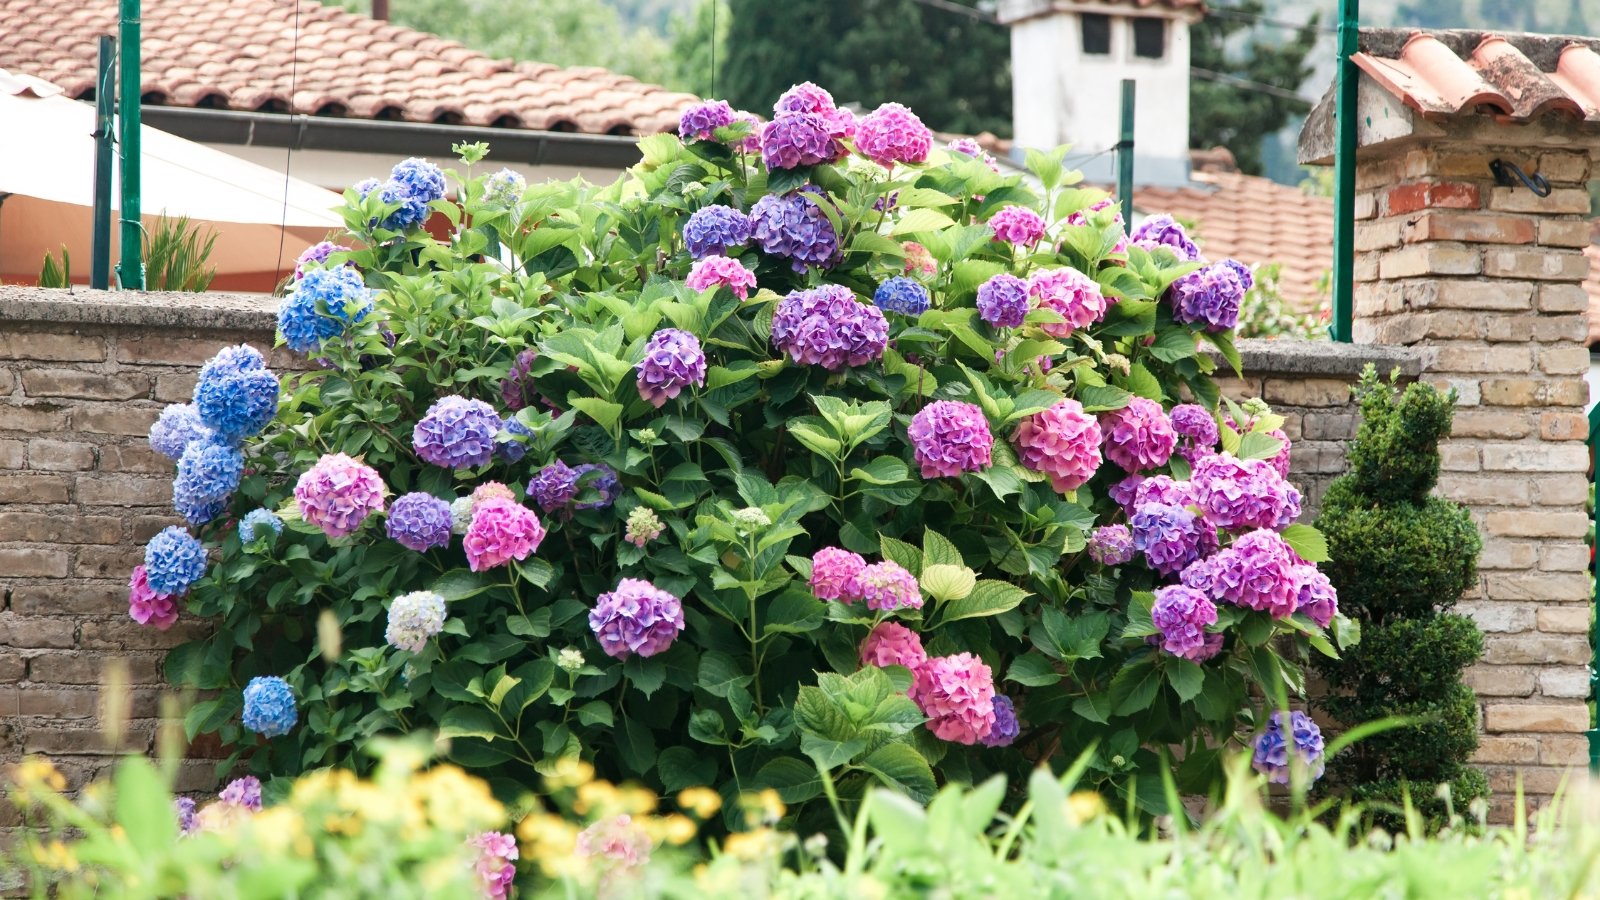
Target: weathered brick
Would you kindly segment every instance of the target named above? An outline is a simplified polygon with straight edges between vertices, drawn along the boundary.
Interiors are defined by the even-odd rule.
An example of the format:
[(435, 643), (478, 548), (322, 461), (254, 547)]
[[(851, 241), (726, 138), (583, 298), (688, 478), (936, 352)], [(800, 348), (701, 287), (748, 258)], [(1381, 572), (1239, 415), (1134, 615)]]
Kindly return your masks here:
[(143, 561), (143, 548), (138, 546), (87, 546), (78, 551), (72, 572), (76, 578), (97, 579), (108, 579), (124, 576)]
[(0, 403), (0, 431), (15, 431), (33, 433), (49, 433), (65, 429), (69, 410), (49, 403), (36, 403), (27, 405)]
[(1588, 468), (1587, 448), (1579, 444), (1567, 442), (1553, 443), (1486, 443), (1482, 445), (1484, 469), (1495, 471), (1557, 472), (1584, 472)]
[(21, 649), (44, 649), (72, 647), (76, 640), (76, 621), (70, 618), (57, 616), (30, 616), (12, 612), (0, 614), (0, 645)]
[[(1529, 817), (1535, 817), (1535, 805), (1531, 800), (1540, 795), (1550, 795), (1569, 789), (1573, 773), (1570, 769), (1544, 766), (1520, 766), (1515, 768), (1490, 766), (1485, 771), (1492, 792), (1507, 798), (1520, 788), (1529, 799)], [(1494, 812), (1510, 804), (1500, 803), (1490, 806), (1490, 820), (1493, 825)]]
[[(1444, 473), (1439, 482), (1439, 493), (1458, 502), (1474, 505), (1527, 506), (1531, 501), (1531, 490), (1529, 484), (1522, 480), (1509, 480), (1499, 475)], [(1462, 416), (1458, 413), (1457, 422)]]
[(1472, 757), (1472, 762), (1479, 764), (1528, 764), (1538, 760), (1539, 743), (1535, 738), (1526, 736), (1507, 736), (1489, 735), (1482, 738), (1476, 751)]
[(1571, 733), (1587, 731), (1589, 719), (1587, 705), (1582, 703), (1509, 704), (1491, 703), (1485, 706), (1485, 728), (1491, 732), (1546, 732)]
[(1520, 407), (1544, 405), (1547, 382), (1528, 378), (1508, 378), (1506, 379), (1488, 379), (1481, 383), (1482, 402), (1487, 405)]
[(1540, 414), (1539, 425), (1539, 432), (1541, 439), (1551, 441), (1574, 441), (1587, 439), (1588, 434), (1587, 419), (1582, 413), (1572, 412), (1545, 412)]
[(1350, 396), (1350, 384), (1345, 379), (1308, 378), (1299, 380), (1277, 379), (1268, 380), (1265, 385), (1265, 400), (1270, 403), (1304, 407), (1331, 407), (1348, 405)]
[(149, 396), (150, 380), (147, 376), (135, 374), (111, 375), (66, 368), (50, 369), (29, 369), (22, 372), (23, 392), (30, 397), (48, 397), (112, 401), (129, 400)]
[(182, 373), (180, 374), (162, 374), (157, 377), (154, 397), (157, 401), (165, 403), (181, 403), (191, 401), (198, 376), (193, 373)]
[(6, 368), (0, 367), (0, 398), (8, 396), (12, 393), (15, 383), (15, 377), (10, 369)]
[(1502, 538), (1486, 542), (1479, 559), (1479, 568), (1483, 570), (1525, 570), (1533, 568), (1538, 561), (1540, 552), (1540, 542), (1507, 540)]
[(66, 577), (68, 568), (68, 554), (61, 550), (26, 547), (0, 547), (0, 573), (10, 577), (31, 577), (62, 578)]
[(171, 484), (170, 479), (132, 475), (95, 473), (78, 477), (76, 486), (78, 502), (86, 506), (163, 506), (171, 501)]
[(126, 649), (137, 650), (166, 649), (184, 642), (206, 636), (212, 626), (204, 622), (182, 619), (166, 632), (156, 631), (125, 618), (121, 620), (98, 620), (86, 621), (80, 626), (79, 646), (87, 650), (108, 649)]
[(1541, 571), (1552, 572), (1584, 572), (1590, 568), (1590, 551), (1586, 545), (1571, 541), (1565, 543), (1552, 541), (1542, 547), (1539, 567)]
[[(126, 615), (128, 590), (127, 577), (123, 576), (114, 584), (92, 584), (75, 582), (18, 586), (12, 592), (10, 609), (20, 615), (29, 616), (57, 615), (78, 616)], [(6, 680), (0, 666), (0, 684)]]
[(1480, 467), (1480, 460), (1478, 447), (1474, 444), (1468, 443), (1446, 443), (1440, 447), (1441, 467), (1444, 471), (1478, 471)]
[(1591, 243), (1591, 226), (1586, 220), (1540, 219), (1537, 224), (1537, 242), (1542, 245), (1583, 249)]
[(1465, 410), (1456, 412), (1452, 425), (1451, 436), (1461, 438), (1491, 438), (1514, 439), (1525, 437), (1533, 430), (1533, 425), (1527, 416), (1521, 413), (1492, 408), (1485, 408), (1478, 410)]
[(97, 362), (106, 359), (106, 349), (104, 337), (20, 331), (8, 329), (0, 333), (0, 359), (26, 360), (56, 362)]
[(20, 470), (26, 466), (26, 445), (22, 440), (7, 440), (0, 440), (0, 471), (13, 470)]
[(109, 656), (103, 653), (86, 653), (70, 652), (40, 654), (29, 661), (29, 681), (43, 684), (100, 684), (110, 665), (123, 666), (130, 684), (154, 684), (162, 681), (159, 659), (151, 655), (125, 655)]
[(18, 715), (57, 718), (89, 718), (96, 715), (98, 708), (96, 691), (37, 687), (30, 686), (17, 691)]
[(1472, 309), (1492, 311), (1528, 310), (1533, 307), (1534, 285), (1528, 283), (1475, 281), (1471, 280), (1449, 280), (1411, 283), (1405, 286), (1409, 305), (1418, 309), (1434, 307), (1448, 309)]
[(93, 433), (127, 435), (145, 435), (160, 413), (160, 409), (123, 405), (111, 406), (82, 406), (72, 409), (71, 424), (75, 430)]
[(1434, 368), (1436, 372), (1481, 374), (1492, 373), (1527, 373), (1532, 365), (1532, 354), (1528, 347), (1502, 344), (1482, 345), (1451, 345), (1439, 348), (1436, 353)]
[(1591, 596), (1587, 574), (1545, 573), (1513, 574), (1492, 573), (1486, 576), (1486, 583), (1489, 595), (1498, 601), (1515, 600), (1532, 600), (1581, 601)]
[(36, 439), (28, 442), (28, 468), (47, 471), (80, 471), (94, 468), (96, 456), (94, 446), (86, 443), (48, 439)]
[(159, 474), (172, 472), (174, 467), (173, 461), (155, 452), (142, 442), (136, 444), (116, 443), (99, 445), (99, 467), (102, 471)]
[(1553, 189), (1547, 197), (1541, 197), (1524, 188), (1496, 186), (1491, 191), (1487, 208), (1495, 211), (1532, 213), (1542, 216), (1550, 216), (1558, 214), (1576, 214), (1587, 215), (1590, 210), (1590, 198), (1586, 189), (1577, 187), (1558, 187)]
[(1385, 198), (1386, 215), (1398, 215), (1427, 208), (1476, 209), (1480, 206), (1481, 198), (1478, 187), (1472, 184), (1457, 182), (1441, 182), (1428, 181), (1397, 186), (1389, 190)]
[(1572, 766), (1586, 764), (1588, 760), (1589, 744), (1587, 736), (1551, 735), (1540, 735), (1537, 739), (1540, 748), (1539, 762), (1545, 765)]
[[(1485, 639), (1486, 650), (1483, 660), (1490, 665), (1548, 665), (1555, 664), (1586, 665), (1592, 653), (1585, 635), (1561, 635), (1537, 633), (1525, 633), (1513, 635), (1487, 635)], [(84, 629), (90, 627), (86, 622)]]
[(1581, 183), (1590, 179), (1591, 163), (1588, 153), (1565, 151), (1547, 151), (1540, 156), (1537, 171), (1552, 183)]
[[(1356, 186), (1358, 190), (1367, 190), (1380, 187), (1386, 188), (1398, 182), (1404, 173), (1403, 159), (1391, 157), (1365, 160), (1356, 169)], [(1387, 191), (1382, 192), (1386, 197)]]
[(1557, 375), (1580, 375), (1589, 371), (1589, 353), (1587, 347), (1580, 345), (1572, 346), (1554, 346), (1539, 350), (1539, 361), (1541, 370), (1548, 374)]
[(1378, 196), (1370, 192), (1363, 192), (1356, 195), (1354, 203), (1354, 218), (1358, 221), (1368, 220), (1377, 215)]
[(1484, 335), (1489, 341), (1579, 342), (1587, 335), (1587, 324), (1584, 317), (1576, 315), (1558, 316), (1540, 315), (1490, 317), (1485, 324)]
[[(1300, 436), (1307, 439), (1330, 440), (1348, 440), (1354, 437), (1358, 421), (1357, 416), (1353, 413), (1318, 412), (1303, 416)], [(1296, 436), (1290, 435), (1292, 441), (1299, 440)]]
[(1539, 631), (1549, 633), (1572, 633), (1587, 634), (1592, 613), (1589, 605), (1582, 605), (1541, 607), (1537, 613), (1537, 626)]
[(1487, 513), (1486, 524), (1490, 534), (1496, 537), (1506, 536), (1519, 537), (1581, 537), (1587, 532), (1588, 516), (1581, 512), (1530, 511), (1491, 511)]
[(79, 516), (43, 513), (0, 511), (0, 541), (15, 542), (82, 544), (115, 544), (123, 539), (122, 519), (102, 516)]
[(1524, 666), (1476, 665), (1463, 672), (1463, 682), (1481, 697), (1527, 697), (1533, 695), (1537, 685), (1537, 677), (1535, 668)]
[[(158, 364), (197, 367), (210, 359), (222, 347), (242, 342), (239, 336), (218, 332), (148, 332), (141, 334), (124, 335), (118, 337), (115, 356), (118, 362), (130, 364)], [(258, 340), (251, 343), (262, 350), (263, 343)]]
[(0, 474), (0, 503), (27, 504), (59, 504), (68, 502), (71, 482), (63, 475), (33, 475)]
[(1411, 245), (1395, 250), (1382, 253), (1379, 258), (1379, 277), (1383, 279), (1395, 279), (1434, 275), (1465, 275), (1478, 274), (1482, 269), (1482, 251), (1478, 248), (1460, 244), (1444, 243), (1428, 243)]
[(1591, 688), (1590, 677), (1587, 667), (1546, 667), (1539, 672), (1539, 688), (1542, 695), (1547, 697), (1587, 699)]
[(1588, 297), (1581, 284), (1573, 283), (1569, 284), (1546, 284), (1539, 287), (1538, 306), (1541, 311), (1555, 313), (1578, 313), (1587, 311)]
[(21, 654), (0, 652), (0, 683), (13, 684), (24, 680), (26, 672), (27, 660)]
[(90, 728), (28, 727), (22, 747), (29, 754), (42, 754), (53, 758), (67, 754), (98, 755), (114, 755), (129, 749), (147, 751), (150, 745), (149, 734), (130, 729), (125, 749), (115, 749), (108, 747), (105, 740), (97, 730)]
[(1472, 618), (1484, 632), (1517, 633), (1532, 631), (1535, 626), (1537, 607), (1533, 605), (1504, 602), (1498, 597), (1494, 600), (1458, 604), (1457, 611)]
[(127, 519), (130, 529), (130, 540), (137, 544), (142, 545), (159, 532), (169, 526), (183, 523), (173, 514), (166, 515), (145, 515), (135, 516)]
[(1547, 248), (1521, 250), (1517, 249), (1490, 248), (1483, 251), (1482, 271), (1485, 276), (1496, 278), (1530, 279), (1577, 282), (1584, 278), (1588, 270), (1588, 259), (1577, 251), (1558, 251)]
[(1354, 232), (1354, 249), (1359, 252), (1364, 252), (1398, 246), (1401, 242), (1403, 220), (1396, 219), (1385, 219), (1357, 223)]
[(1378, 258), (1376, 254), (1357, 254), (1354, 261), (1352, 275), (1354, 282), (1358, 284), (1378, 280)]
[[(1476, 243), (1519, 244), (1533, 243), (1535, 235), (1534, 221), (1526, 217), (1452, 213), (1428, 213), (1406, 222), (1400, 233), (1406, 243), (1413, 243), (1427, 241), (1456, 241)], [(1371, 249), (1360, 247), (1359, 228), (1356, 249)], [(1388, 220), (1398, 225), (1401, 220)]]

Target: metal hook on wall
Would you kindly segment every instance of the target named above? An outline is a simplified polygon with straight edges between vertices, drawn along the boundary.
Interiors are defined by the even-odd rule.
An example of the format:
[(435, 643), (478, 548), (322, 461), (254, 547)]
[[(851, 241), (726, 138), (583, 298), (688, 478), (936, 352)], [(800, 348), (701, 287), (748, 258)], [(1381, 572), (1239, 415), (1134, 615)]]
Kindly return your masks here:
[(1491, 161), (1489, 166), (1497, 184), (1514, 188), (1519, 181), (1538, 197), (1548, 197), (1552, 190), (1548, 181), (1540, 174), (1527, 175), (1515, 164), (1497, 158)]

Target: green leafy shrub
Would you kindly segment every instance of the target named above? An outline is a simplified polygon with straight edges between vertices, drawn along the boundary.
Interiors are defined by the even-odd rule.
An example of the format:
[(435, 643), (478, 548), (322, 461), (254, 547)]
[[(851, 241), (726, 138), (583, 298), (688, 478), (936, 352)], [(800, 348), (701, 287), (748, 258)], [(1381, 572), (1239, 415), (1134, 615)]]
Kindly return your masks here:
[(215, 267), (207, 264), (219, 236), (216, 231), (198, 223), (192, 223), (187, 216), (172, 218), (163, 215), (157, 221), (155, 227), (144, 235), (147, 290), (156, 291), (205, 292), (215, 277)]
[[(1393, 826), (1402, 801), (1409, 797), (1434, 830), (1448, 823), (1450, 811), (1489, 795), (1485, 777), (1465, 764), (1478, 744), (1476, 696), (1461, 680), (1461, 672), (1483, 654), (1483, 637), (1471, 618), (1446, 612), (1474, 582), (1481, 540), (1465, 507), (1430, 495), (1439, 473), (1438, 442), (1450, 432), (1455, 397), (1418, 382), (1401, 390), (1380, 380), (1369, 365), (1358, 389), (1363, 419), (1349, 454), (1352, 469), (1329, 487), (1318, 521), (1334, 561), (1325, 567), (1347, 613), (1361, 621), (1362, 641), (1339, 658), (1316, 662), (1331, 691), (1321, 704), (1334, 718), (1350, 726), (1386, 717), (1405, 717), (1411, 724), (1365, 738), (1330, 763), (1325, 788), (1370, 805), (1370, 815)], [(1442, 796), (1435, 789), (1442, 784), (1450, 787)]]
[(1291, 307), (1282, 295), (1279, 283), (1281, 263), (1271, 263), (1258, 266), (1254, 271), (1254, 282), (1241, 304), (1237, 337), (1262, 339), (1285, 338), (1308, 340), (1324, 340), (1328, 338), (1327, 304), (1321, 305), (1315, 313), (1301, 313)]
[[(1220, 552), (1253, 528), (1274, 562), (1275, 610), (1223, 603), (1188, 635), (1190, 657), (1156, 647), (1155, 592), (1178, 580), (1133, 558), (1102, 562), (1085, 551), (1094, 527), (1125, 524), (1130, 513), (1109, 495), (1130, 473), (1101, 458), (1099, 423), (1142, 415), (1117, 441), (1158, 446), (1172, 404), (1192, 398), (1188, 429), (1219, 424), (1210, 343), (1238, 367), (1228, 323), (1178, 322), (1167, 289), (1203, 264), (1177, 257), (1181, 228), (1117, 252), (1124, 237), (1102, 192), (1077, 188), (1060, 151), (1029, 157), (1041, 191), (966, 154), (935, 150), (926, 163), (883, 166), (860, 159), (774, 171), (736, 147), (746, 136), (737, 125), (712, 142), (659, 134), (641, 141), (642, 163), (616, 184), (558, 183), (517, 187), (504, 175), (459, 178), (456, 200), (444, 200), (444, 176), (414, 160), (398, 166), (390, 184), (347, 192), (347, 243), (298, 281), (279, 320), (320, 365), (286, 377), (275, 422), (243, 446), (245, 474), (226, 506), (233, 515), (278, 510), (284, 530), (243, 539), (229, 518), (198, 507), (198, 533), (218, 559), (187, 596), (184, 611), (217, 622), (215, 634), (173, 651), (166, 672), (177, 686), (215, 692), (187, 712), (189, 734), (215, 733), (253, 773), (285, 776), (324, 766), (367, 766), (360, 747), (379, 734), (435, 730), (450, 741), (449, 759), (482, 774), (508, 799), (565, 759), (583, 757), (610, 780), (636, 779), (661, 792), (710, 784), (724, 795), (773, 788), (808, 822), (838, 823), (874, 782), (927, 801), (941, 782), (970, 782), (1090, 755), (1085, 781), (1152, 813), (1168, 809), (1158, 774), (1176, 769), (1185, 790), (1208, 791), (1221, 775), (1221, 752), (1261, 731), (1254, 698), (1304, 690), (1304, 658), (1349, 637), (1331, 609), (1298, 611), (1293, 587), (1325, 553), (1269, 459), (1287, 460), (1280, 418), (1258, 403), (1194, 446), (1131, 466), (1164, 477), (1192, 559)], [(454, 507), (475, 524), (484, 510), (539, 519), (537, 551), (485, 563), (452, 537), (421, 553), (385, 536), (398, 517), (356, 516), (353, 533), (331, 538), (293, 492), (313, 467), (399, 494)], [(756, 283), (691, 290), (687, 222), (713, 204), (745, 212), (777, 204), (804, 212), (750, 248), (735, 240), (729, 262)], [(1274, 501), (1272, 521), (1210, 530), (1185, 506), (1191, 465), (1219, 445)], [(779, 316), (822, 295), (832, 317), (885, 324), (854, 365), (799, 363), (812, 347), (776, 350)], [(424, 460), (429, 410), (449, 396), (494, 403), (497, 451), (454, 470)], [(1076, 481), (1058, 485), (1017, 444), (1052, 409), (1078, 422)], [(705, 353), (704, 368), (666, 395), (649, 388), (654, 342), (670, 327)], [(1043, 273), (1068, 280), (1092, 313), (1070, 330), (1061, 308), (1036, 308), (1016, 286)], [(634, 600), (663, 612), (631, 652), (596, 636)], [(862, 641), (888, 632), (944, 663), (937, 677), (910, 655), (862, 666)], [(965, 461), (952, 476), (912, 436), (936, 412), (954, 410), (944, 451)], [(447, 612), (416, 640), (386, 636), (404, 596), (418, 623), (434, 595)], [(813, 569), (821, 551), (872, 565), (876, 603), (865, 572), (835, 581)], [(244, 686), (265, 676), (271, 714), (241, 716)], [(1022, 321), (999, 326), (979, 315), (987, 284)], [(1048, 231), (1008, 243), (988, 224), (1004, 217)], [(892, 280), (927, 304), (861, 302)], [(430, 213), (449, 221), (445, 240), (416, 227)], [(558, 499), (545, 481), (583, 470)], [(843, 332), (810, 324), (819, 343)], [(1221, 262), (1215, 280), (1243, 286)]]

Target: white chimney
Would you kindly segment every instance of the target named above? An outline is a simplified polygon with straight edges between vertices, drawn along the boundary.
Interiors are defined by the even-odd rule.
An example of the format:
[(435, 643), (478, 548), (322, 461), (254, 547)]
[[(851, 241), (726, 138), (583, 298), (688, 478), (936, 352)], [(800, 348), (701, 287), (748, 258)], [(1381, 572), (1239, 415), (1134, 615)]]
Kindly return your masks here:
[(1043, 150), (1070, 143), (1069, 163), (1084, 171), (1086, 179), (1103, 183), (1115, 180), (1115, 155), (1110, 153), (1084, 160), (1119, 143), (1122, 79), (1136, 81), (1135, 144), (1135, 181), (1141, 185), (1180, 185), (1189, 182), (1189, 145), (1190, 25), (1203, 17), (1202, 0), (1000, 0), (998, 16), (1011, 30), (1015, 144)]

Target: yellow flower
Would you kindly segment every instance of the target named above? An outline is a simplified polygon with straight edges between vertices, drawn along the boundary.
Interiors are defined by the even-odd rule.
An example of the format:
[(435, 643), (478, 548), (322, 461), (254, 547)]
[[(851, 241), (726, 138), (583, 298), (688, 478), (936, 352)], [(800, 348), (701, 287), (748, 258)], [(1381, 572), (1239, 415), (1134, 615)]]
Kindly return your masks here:
[(769, 788), (753, 794), (748, 793), (741, 796), (740, 801), (748, 826), (776, 824), (784, 815), (786, 808), (776, 790)]
[(535, 861), (548, 876), (555, 877), (582, 872), (584, 862), (576, 857), (578, 830), (576, 826), (553, 814), (538, 812), (525, 817), (517, 828), (517, 835), (522, 842), (522, 853), (525, 858)]
[(43, 846), (35, 845), (32, 849), (32, 853), (37, 864), (47, 869), (66, 872), (72, 872), (78, 870), (79, 864), (74, 853), (61, 840), (53, 840)]
[(779, 835), (770, 828), (763, 827), (752, 831), (730, 834), (725, 841), (723, 848), (724, 852), (741, 860), (752, 861), (775, 855), (780, 847)]
[(23, 787), (41, 786), (56, 793), (66, 790), (66, 781), (64, 777), (49, 760), (39, 757), (28, 757), (16, 766), (13, 773), (14, 780)]
[(1106, 812), (1106, 805), (1102, 796), (1092, 791), (1076, 791), (1067, 799), (1067, 815), (1070, 822), (1074, 825), (1080, 825), (1101, 815)]
[(468, 832), (499, 826), (506, 818), (504, 807), (494, 798), (485, 781), (469, 775), (458, 767), (451, 765), (440, 765), (418, 776), (413, 783), (413, 790), (420, 799), (430, 821), (438, 827), (451, 831)]
[(620, 789), (618, 798), (622, 811), (635, 816), (642, 816), (653, 812), (657, 804), (657, 799), (654, 793), (647, 789), (637, 785), (629, 784)]
[(722, 805), (722, 797), (715, 791), (706, 787), (693, 787), (682, 790), (677, 796), (676, 801), (680, 808), (687, 810), (701, 820), (706, 820), (715, 815)]
[(693, 840), (698, 832), (698, 827), (693, 820), (681, 814), (673, 813), (668, 815), (644, 820), (645, 827), (653, 840), (660, 841), (677, 846), (681, 846)]
[(617, 788), (608, 782), (602, 781), (590, 781), (579, 786), (572, 809), (579, 815), (588, 816), (592, 814), (599, 816), (607, 815), (617, 810), (621, 804), (621, 796)]
[(545, 784), (548, 790), (553, 791), (577, 787), (594, 780), (594, 767), (575, 756), (563, 757), (555, 762), (545, 777)]

